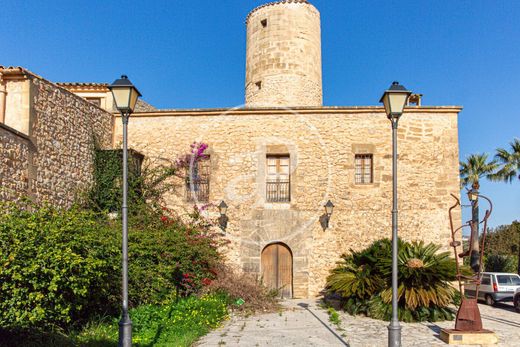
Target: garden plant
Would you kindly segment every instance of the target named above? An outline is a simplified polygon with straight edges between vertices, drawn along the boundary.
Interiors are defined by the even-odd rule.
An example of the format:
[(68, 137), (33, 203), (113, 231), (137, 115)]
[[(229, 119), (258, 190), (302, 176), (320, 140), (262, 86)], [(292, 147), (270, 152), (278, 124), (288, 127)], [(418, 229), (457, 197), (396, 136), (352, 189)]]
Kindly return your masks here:
[[(399, 239), (399, 252), (398, 256), (399, 276), (398, 300), (399, 306), (399, 319), (406, 322), (448, 320), (453, 319), (453, 314), (448, 305), (455, 303), (460, 296), (454, 287), (449, 283), (456, 279), (455, 260), (451, 258), (448, 252), (438, 252), (440, 247), (433, 244), (425, 244), (421, 242), (404, 242)], [(353, 251), (348, 255), (343, 255), (342, 260), (331, 273), (327, 280), (327, 288), (330, 293), (340, 294), (344, 303), (344, 309), (351, 314), (363, 314), (376, 319), (389, 320), (391, 316), (391, 240), (384, 239), (375, 242), (365, 249), (359, 252)]]

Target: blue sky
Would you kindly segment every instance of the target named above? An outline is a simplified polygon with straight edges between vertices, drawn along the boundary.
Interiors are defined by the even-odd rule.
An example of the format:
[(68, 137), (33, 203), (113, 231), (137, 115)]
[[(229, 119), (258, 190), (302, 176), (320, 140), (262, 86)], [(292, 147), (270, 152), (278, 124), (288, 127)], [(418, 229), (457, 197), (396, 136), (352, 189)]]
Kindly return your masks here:
[[(491, 1), (467, 0), (364, 1), (314, 0), (313, 4), (321, 11), (322, 19), (324, 105), (376, 105), (381, 93), (393, 80), (397, 80), (413, 91), (424, 94), (425, 105), (463, 105), (464, 109), (460, 117), (460, 143), (461, 159), (473, 152), (492, 152), (498, 147), (504, 147), (515, 137), (520, 137), (520, 60), (520, 1), (512, 0)], [(33, 1), (3, 0), (0, 18), (1, 45), (0, 65), (21, 65), (53, 81), (78, 81), (111, 82), (122, 73), (126, 73), (139, 88), (147, 101), (160, 108), (197, 108), (235, 106), (243, 103), (245, 56), (245, 17), (250, 10), (268, 1), (253, 0), (143, 1)], [(483, 182), (482, 191), (493, 199), (497, 206), (490, 225), (504, 224), (520, 218), (520, 183), (508, 184)]]

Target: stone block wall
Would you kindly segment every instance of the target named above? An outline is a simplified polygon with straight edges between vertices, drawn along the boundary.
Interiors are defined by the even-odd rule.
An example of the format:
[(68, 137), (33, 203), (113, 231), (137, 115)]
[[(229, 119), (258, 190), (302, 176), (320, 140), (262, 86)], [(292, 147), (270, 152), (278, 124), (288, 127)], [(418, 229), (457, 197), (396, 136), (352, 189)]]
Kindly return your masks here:
[[(286, 244), (293, 254), (293, 292), (296, 297), (315, 296), (323, 289), (326, 277), (342, 253), (361, 248), (378, 239), (391, 236), (391, 204), (392, 192), (391, 127), (381, 107), (359, 107), (355, 108), (303, 108), (290, 111), (275, 109), (210, 110), (178, 111), (136, 114), (131, 117), (129, 125), (129, 145), (152, 160), (175, 160), (179, 154), (186, 153), (194, 140), (209, 143), (211, 158), (210, 201), (216, 205), (223, 199), (229, 206), (227, 236), (232, 243), (226, 257), (246, 271), (261, 275), (261, 252), (269, 244), (279, 242)], [(453, 203), (450, 193), (459, 194), (457, 117), (460, 107), (412, 107), (407, 109), (400, 123), (399, 135), (399, 235), (408, 240), (422, 240), (439, 244), (448, 250), (450, 235), (448, 209)], [(269, 203), (265, 201), (266, 155), (281, 151), (291, 156), (291, 203)], [(355, 184), (354, 156), (370, 152), (374, 159), (374, 183), (362, 185)], [(165, 196), (169, 208), (189, 211), (193, 204), (185, 201), (182, 185)], [(324, 212), (323, 206), (329, 198), (336, 206), (328, 229), (324, 230), (319, 221)], [(121, 140), (121, 127), (118, 119), (115, 130), (116, 142)], [(219, 215), (214, 206), (210, 211)]]
[(29, 149), (31, 142), (28, 137), (17, 131), (0, 123), (0, 201), (16, 201), (28, 193), (28, 175)]
[[(2, 68), (1, 70), (8, 92), (6, 96), (6, 114), (16, 120), (16, 110), (29, 110), (29, 116), (21, 129), (28, 129), (24, 139), (27, 144), (18, 146), (21, 155), (15, 158), (13, 154), (3, 158), (1, 176), (2, 183), (19, 187), (17, 194), (26, 195), (39, 202), (47, 201), (57, 206), (68, 207), (75, 201), (77, 194), (91, 183), (93, 175), (94, 148), (112, 148), (113, 119), (112, 114), (88, 102), (82, 98), (52, 83), (21, 68)], [(27, 86), (24, 98), (10, 99), (9, 89), (12, 84), (20, 84), (20, 80)], [(11, 137), (3, 136), (1, 145), (13, 147)], [(22, 185), (18, 180), (23, 176), (26, 182)]]
[(246, 21), (247, 27), (246, 74), (246, 107), (265, 107), (322, 106), (321, 28), (320, 23), (320, 14), (316, 8), (306, 1), (294, 0), (274, 2), (258, 7), (250, 13)]

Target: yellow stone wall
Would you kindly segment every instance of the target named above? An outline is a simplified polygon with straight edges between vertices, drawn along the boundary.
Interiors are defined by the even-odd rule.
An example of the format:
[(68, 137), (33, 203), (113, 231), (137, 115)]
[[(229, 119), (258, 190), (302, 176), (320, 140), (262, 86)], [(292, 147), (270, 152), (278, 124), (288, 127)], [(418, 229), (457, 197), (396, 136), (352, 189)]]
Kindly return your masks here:
[(304, 1), (284, 1), (265, 5), (253, 10), (247, 18), (246, 89), (246, 107), (305, 106), (322, 106), (321, 30), (320, 25), (320, 14), (315, 7)]
[[(391, 127), (381, 107), (359, 107), (355, 108), (319, 108), (288, 111), (278, 109), (262, 110), (201, 110), (136, 114), (131, 117), (129, 127), (129, 145), (155, 163), (165, 160), (175, 160), (178, 155), (188, 152), (190, 144), (196, 141), (208, 142), (211, 158), (210, 201), (217, 205), (223, 198), (228, 204), (229, 225), (227, 231), (232, 244), (227, 255), (230, 261), (240, 265), (246, 271), (261, 274), (260, 255), (263, 248), (273, 242), (283, 242), (291, 249), (294, 259), (294, 293), (297, 298), (317, 295), (323, 288), (328, 272), (343, 253), (351, 249), (360, 249), (377, 239), (391, 236)], [(447, 251), (450, 237), (448, 211), (453, 202), (450, 193), (459, 194), (457, 117), (460, 107), (411, 107), (406, 110), (400, 123), (399, 134), (399, 234), (407, 240), (423, 240), (440, 244)], [(266, 154), (285, 152), (291, 155), (291, 202), (287, 204), (265, 203)], [(354, 157), (355, 153), (372, 153), (374, 157), (374, 184), (357, 186), (354, 181)], [(189, 211), (193, 204), (183, 200), (184, 189), (182, 184), (166, 196), (168, 206), (177, 210)], [(323, 230), (318, 220), (324, 211), (323, 205), (329, 198), (336, 205), (328, 230)], [(121, 143), (121, 120), (115, 122), (115, 144)], [(460, 211), (457, 211), (457, 224), (460, 220)]]

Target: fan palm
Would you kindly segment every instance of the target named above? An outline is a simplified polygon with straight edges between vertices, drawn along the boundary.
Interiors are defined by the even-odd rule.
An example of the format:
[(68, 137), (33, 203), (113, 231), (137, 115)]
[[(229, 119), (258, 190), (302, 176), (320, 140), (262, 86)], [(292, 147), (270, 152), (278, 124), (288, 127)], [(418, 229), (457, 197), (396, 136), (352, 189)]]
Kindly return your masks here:
[(467, 157), (465, 162), (460, 162), (460, 173), (462, 184), (466, 186), (471, 184), (472, 188), (477, 189), (481, 188), (479, 182), (480, 178), (485, 177), (491, 179), (495, 173), (498, 166), (494, 160), (488, 161), (488, 154), (483, 153), (481, 154), (472, 154)]
[(520, 181), (520, 139), (514, 139), (510, 144), (511, 151), (506, 150), (508, 149), (498, 148), (495, 156), (495, 160), (500, 164), (499, 170), (495, 173), (490, 176), (490, 179), (494, 181), (504, 181), (510, 183), (514, 180), (518, 178)]

